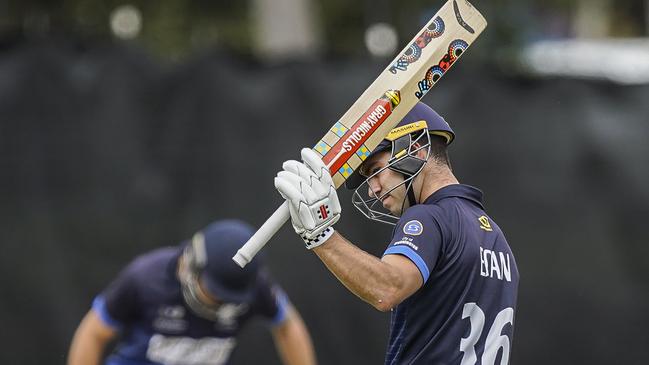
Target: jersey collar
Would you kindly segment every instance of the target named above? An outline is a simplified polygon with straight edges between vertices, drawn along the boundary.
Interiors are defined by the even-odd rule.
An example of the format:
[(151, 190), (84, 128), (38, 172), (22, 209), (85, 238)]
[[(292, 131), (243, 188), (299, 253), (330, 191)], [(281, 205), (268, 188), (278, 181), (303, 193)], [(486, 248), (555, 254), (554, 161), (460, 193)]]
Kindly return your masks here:
[(424, 204), (434, 204), (438, 202), (443, 199), (451, 197), (457, 197), (469, 200), (473, 202), (477, 205), (484, 210), (483, 202), (482, 201), (483, 197), (483, 193), (478, 189), (474, 187), (468, 185), (460, 184), (454, 184), (443, 187), (435, 192), (424, 201)]

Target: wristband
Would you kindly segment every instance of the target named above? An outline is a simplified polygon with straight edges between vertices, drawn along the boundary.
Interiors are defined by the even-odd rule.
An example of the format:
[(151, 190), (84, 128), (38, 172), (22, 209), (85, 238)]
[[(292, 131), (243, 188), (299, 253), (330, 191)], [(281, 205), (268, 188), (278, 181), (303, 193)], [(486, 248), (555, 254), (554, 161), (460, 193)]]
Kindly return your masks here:
[(312, 249), (321, 245), (327, 241), (333, 234), (335, 231), (332, 227), (328, 227), (320, 234), (314, 238), (309, 239), (305, 236), (301, 236), (301, 237), (305, 243), (307, 249), (311, 250)]

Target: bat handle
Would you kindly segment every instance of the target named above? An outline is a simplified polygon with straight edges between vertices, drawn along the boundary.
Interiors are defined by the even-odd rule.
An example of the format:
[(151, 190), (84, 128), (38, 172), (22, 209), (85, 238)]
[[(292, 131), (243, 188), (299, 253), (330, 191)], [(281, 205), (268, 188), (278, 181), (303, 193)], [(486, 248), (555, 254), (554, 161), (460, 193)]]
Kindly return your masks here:
[(232, 259), (242, 268), (251, 261), (254, 257), (266, 244), (283, 225), (290, 218), (290, 214), (288, 206), (288, 202), (285, 201), (266, 221), (248, 241), (240, 248)]

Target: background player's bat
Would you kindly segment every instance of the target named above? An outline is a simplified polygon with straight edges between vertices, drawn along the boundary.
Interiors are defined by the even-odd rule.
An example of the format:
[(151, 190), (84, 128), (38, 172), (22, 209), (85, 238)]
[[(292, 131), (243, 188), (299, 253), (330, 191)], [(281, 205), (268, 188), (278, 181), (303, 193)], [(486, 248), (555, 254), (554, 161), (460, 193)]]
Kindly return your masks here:
[[(336, 189), (342, 184), (387, 134), (436, 83), (486, 27), (486, 20), (467, 0), (448, 0), (407, 46), (354, 103), (315, 146), (314, 150), (321, 154), (324, 162), (330, 170)], [(236, 254), (232, 259), (243, 268), (290, 217), (288, 203), (284, 202)]]

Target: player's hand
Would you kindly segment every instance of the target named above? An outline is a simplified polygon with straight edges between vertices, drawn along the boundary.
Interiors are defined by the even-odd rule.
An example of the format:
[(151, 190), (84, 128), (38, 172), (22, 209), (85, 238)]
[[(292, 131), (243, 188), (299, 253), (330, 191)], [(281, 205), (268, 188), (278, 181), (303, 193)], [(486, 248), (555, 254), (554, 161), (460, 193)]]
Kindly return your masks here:
[(303, 148), (301, 152), (302, 162), (291, 160), (284, 162), (282, 171), (278, 173), (274, 181), (275, 187), (288, 202), (293, 227), (306, 243), (307, 248), (311, 249), (324, 243), (333, 233), (332, 225), (337, 222), (340, 217), (341, 209), (339, 201), (330, 173), (318, 154), (309, 148)]

